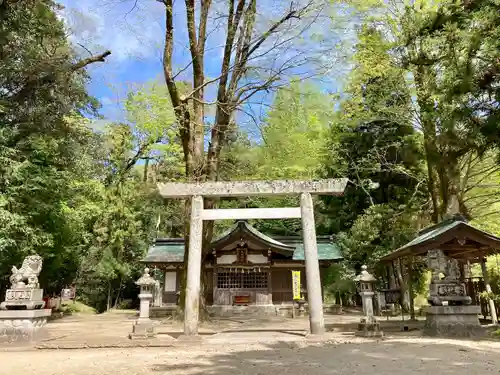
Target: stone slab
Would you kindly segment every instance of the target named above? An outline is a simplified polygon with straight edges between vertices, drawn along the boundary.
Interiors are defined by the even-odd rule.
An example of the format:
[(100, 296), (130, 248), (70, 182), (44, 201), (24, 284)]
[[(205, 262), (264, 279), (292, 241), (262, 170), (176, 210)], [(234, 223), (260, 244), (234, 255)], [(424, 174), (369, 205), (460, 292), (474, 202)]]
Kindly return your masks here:
[(39, 309), (43, 308), (45, 304), (43, 300), (43, 289), (23, 288), (18, 288), (16, 289), (8, 289), (6, 292), (5, 301), (0, 304), (0, 310), (9, 310), (18, 309), (19, 307), (23, 307), (28, 310)]
[(0, 343), (16, 343), (31, 342), (40, 340), (46, 338), (48, 334), (45, 328), (48, 318), (51, 314), (51, 309), (41, 309), (39, 310), (12, 310), (0, 311)]
[(436, 306), (442, 306), (444, 301), (447, 301), (449, 305), (452, 303), (455, 305), (470, 305), (472, 301), (471, 297), (466, 295), (466, 288), (464, 283), (456, 282), (452, 282), (445, 280), (433, 280), (429, 286), (429, 295), (428, 300), (429, 304)]
[(203, 344), (204, 341), (202, 336), (200, 335), (187, 335), (181, 334), (173, 343), (173, 345), (178, 346), (184, 346), (199, 345)]
[(305, 341), (309, 343), (321, 343), (327, 340), (325, 334), (313, 334), (309, 333), (305, 335)]
[(381, 338), (384, 336), (383, 332), (380, 328), (380, 323), (376, 321), (371, 322), (361, 321), (362, 322), (358, 323), (358, 328), (356, 332), (355, 331), (355, 336), (361, 337), (372, 338)]
[(342, 195), (349, 180), (344, 178), (342, 179), (330, 179), (303, 181), (297, 180), (278, 180), (256, 181), (238, 181), (228, 182), (220, 181), (216, 182), (194, 183), (187, 183), (171, 182), (158, 184), (158, 189), (163, 198), (186, 198), (194, 196), (215, 197), (261, 196), (278, 195), (297, 195), (301, 193), (306, 193), (328, 195)]
[(220, 305), (215, 305), (205, 306), (210, 316), (217, 317), (230, 317), (241, 316), (250, 317), (275, 316), (278, 314), (277, 310), (281, 307), (270, 304), (266, 305), (256, 305), (242, 306)]
[(424, 328), (424, 334), (428, 336), (451, 337), (475, 337), (483, 335), (484, 331), (480, 324), (478, 316), (480, 313), (480, 306), (474, 305), (466, 306), (430, 306), (426, 308), (426, 320)]
[(47, 317), (51, 315), (52, 311), (51, 309), (40, 309), (36, 310), (6, 310), (0, 311), (0, 320), (9, 319), (21, 319), (40, 318)]
[(430, 306), (426, 307), (424, 311), (428, 315), (468, 315), (477, 316), (481, 313), (481, 309), (479, 305), (459, 305), (455, 306)]
[(132, 331), (129, 335), (129, 339), (147, 339), (156, 337), (156, 333), (154, 327), (155, 324), (149, 319), (143, 319), (139, 318), (133, 326)]

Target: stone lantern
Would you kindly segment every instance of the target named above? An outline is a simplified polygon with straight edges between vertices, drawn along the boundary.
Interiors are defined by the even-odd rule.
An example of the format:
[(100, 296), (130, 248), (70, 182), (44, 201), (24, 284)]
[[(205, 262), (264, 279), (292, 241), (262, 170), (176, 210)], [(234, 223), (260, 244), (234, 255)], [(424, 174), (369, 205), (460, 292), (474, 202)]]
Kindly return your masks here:
[(362, 299), (362, 304), (364, 317), (363, 317), (358, 325), (358, 330), (355, 335), (367, 337), (382, 337), (383, 333), (380, 329), (380, 327), (374, 315), (373, 304), (373, 297), (375, 294), (375, 288), (376, 278), (367, 271), (367, 266), (363, 264), (361, 273), (354, 280), (359, 283), (359, 293)]
[(140, 288), (140, 292), (138, 296), (140, 301), (139, 317), (135, 323), (131, 335), (130, 333), (130, 338), (143, 338), (154, 337), (155, 335), (153, 327), (153, 322), (150, 320), (149, 315), (150, 304), (153, 298), (153, 294), (156, 282), (154, 278), (150, 276), (148, 268), (145, 268), (143, 275), (135, 282)]

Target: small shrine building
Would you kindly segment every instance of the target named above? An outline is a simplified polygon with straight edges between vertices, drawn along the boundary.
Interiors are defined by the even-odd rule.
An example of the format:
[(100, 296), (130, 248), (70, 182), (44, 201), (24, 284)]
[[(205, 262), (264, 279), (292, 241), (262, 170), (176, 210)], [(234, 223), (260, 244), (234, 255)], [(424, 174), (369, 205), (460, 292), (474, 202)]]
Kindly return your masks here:
[[(202, 267), (205, 288), (204, 292), (206, 304), (213, 311), (221, 310), (226, 311), (237, 305), (250, 306), (257, 310), (275, 312), (274, 305), (291, 305), (293, 301), (292, 280), (292, 271), (301, 271), (302, 296), (307, 297), (305, 277), (304, 246), (299, 236), (269, 236), (259, 231), (245, 221), (238, 221), (231, 229), (211, 242), (204, 256)], [(156, 239), (142, 262), (161, 273), (160, 285), (162, 292), (160, 305), (164, 307), (174, 307), (179, 303), (180, 285), (184, 264), (185, 243), (183, 238), (178, 239)], [(317, 236), (317, 245), (321, 277), (323, 278), (326, 270), (331, 264), (342, 260), (340, 248), (329, 236)]]
[[(401, 271), (411, 275), (414, 263), (425, 263), (430, 266), (429, 262), (436, 266), (430, 284), (431, 294), (429, 299), (450, 300), (454, 303), (458, 300), (470, 297), (472, 305), (481, 306), (480, 310), (485, 319), (489, 316), (493, 323), (497, 323), (497, 311), (499, 307), (493, 300), (481, 298), (481, 293), (485, 291), (491, 293), (491, 289), (486, 264), (486, 257), (500, 253), (500, 238), (473, 226), (461, 214), (457, 214), (452, 217), (422, 230), (416, 238), (393, 252), (381, 258), (381, 263), (386, 264), (387, 277), (384, 291), (386, 304), (396, 302), (392, 294), (400, 296), (398, 292), (400, 288), (394, 270), (398, 267)], [(473, 264), (479, 264), (481, 269), (482, 277), (474, 277), (471, 272)], [(443, 280), (439, 280), (442, 272), (445, 276)], [(432, 283), (436, 284), (433, 292)], [(446, 280), (450, 280), (451, 283), (446, 284)], [(431, 258), (438, 254), (436, 259)], [(408, 286), (412, 288), (411, 281)], [(457, 277), (456, 281), (452, 280)]]

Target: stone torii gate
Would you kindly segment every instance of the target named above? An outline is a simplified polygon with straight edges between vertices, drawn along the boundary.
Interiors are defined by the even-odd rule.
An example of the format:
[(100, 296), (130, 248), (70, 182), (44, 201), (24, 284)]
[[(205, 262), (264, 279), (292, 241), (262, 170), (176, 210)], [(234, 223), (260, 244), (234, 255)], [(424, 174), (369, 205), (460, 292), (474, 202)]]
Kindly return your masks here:
[[(312, 194), (321, 195), (342, 195), (349, 179), (327, 179), (311, 181), (279, 180), (271, 181), (217, 182), (191, 183), (158, 183), (159, 192), (163, 198), (191, 199), (190, 235), (188, 252), (187, 281), (185, 300), (184, 335), (190, 337), (198, 335), (200, 285), (201, 269), (203, 220), (209, 221), (227, 219), (268, 219), (301, 218), (302, 224), (309, 311), (310, 329), (311, 334), (324, 334), (324, 322), (320, 275), (318, 258)], [(283, 196), (286, 195), (300, 195), (300, 207), (265, 208), (225, 209), (204, 209), (204, 197), (210, 198), (219, 197), (272, 196)]]

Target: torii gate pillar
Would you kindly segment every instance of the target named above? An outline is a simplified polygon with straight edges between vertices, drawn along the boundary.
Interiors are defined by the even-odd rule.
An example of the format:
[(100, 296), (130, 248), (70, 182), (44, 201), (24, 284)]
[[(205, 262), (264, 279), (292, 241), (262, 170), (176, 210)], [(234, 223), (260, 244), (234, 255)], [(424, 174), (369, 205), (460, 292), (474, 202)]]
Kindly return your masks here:
[(302, 193), (300, 199), (301, 217), (302, 223), (306, 278), (306, 282), (309, 308), (310, 328), (311, 334), (324, 334), (324, 325), (322, 292), (317, 246), (313, 203), (311, 193)]
[(202, 255), (202, 240), (203, 224), (202, 213), (204, 205), (202, 196), (194, 196), (191, 201), (190, 235), (189, 236), (189, 253), (187, 269), (187, 281), (185, 299), (184, 335), (189, 336), (198, 335), (199, 310), (200, 290), (201, 265)]
[[(342, 195), (347, 184), (348, 179), (330, 179), (311, 181), (293, 181), (289, 180), (275, 181), (217, 182), (209, 182), (196, 184), (178, 183), (170, 183), (158, 184), (160, 194), (165, 198), (191, 198), (191, 213), (190, 224), (189, 253), (187, 269), (187, 281), (185, 303), (184, 336), (191, 337), (198, 335), (200, 284), (202, 252), (202, 236), (203, 220), (232, 219), (255, 219), (301, 218), (302, 222), (310, 327), (310, 334), (324, 334), (324, 323), (320, 276), (316, 237), (313, 203), (311, 194)], [(286, 208), (223, 209), (204, 209), (203, 197), (269, 196), (270, 195), (300, 195), (300, 207)]]

